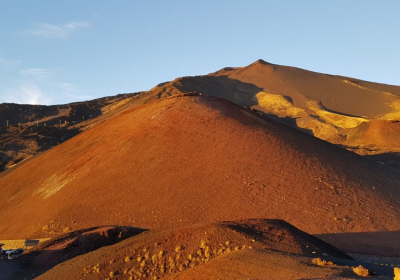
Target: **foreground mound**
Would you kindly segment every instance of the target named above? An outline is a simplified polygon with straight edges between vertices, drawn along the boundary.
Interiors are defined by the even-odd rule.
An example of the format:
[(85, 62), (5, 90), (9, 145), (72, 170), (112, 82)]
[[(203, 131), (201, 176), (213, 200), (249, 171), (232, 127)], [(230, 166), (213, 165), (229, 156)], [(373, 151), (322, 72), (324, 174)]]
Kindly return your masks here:
[[(182, 274), (190, 277), (207, 275), (209, 279), (213, 279), (213, 273), (218, 273), (226, 278), (229, 274), (218, 269), (204, 271), (203, 268), (206, 263), (208, 268), (215, 262), (226, 267), (232, 258), (241, 263), (252, 263), (256, 258), (278, 261), (282, 259), (296, 263), (300, 266), (299, 258), (290, 254), (309, 256), (333, 257), (351, 260), (349, 256), (337, 249), (324, 242), (301, 231), (281, 220), (246, 220), (238, 222), (224, 222), (158, 231), (151, 230), (109, 247), (105, 247), (61, 264), (39, 277), (38, 279), (64, 279), (66, 275), (70, 279), (103, 279), (114, 276), (121, 279), (127, 279), (131, 276), (135, 279), (156, 279), (168, 276), (178, 277)], [(328, 275), (334, 272), (321, 271), (317, 273), (311, 266), (302, 264), (304, 271), (297, 271), (292, 268), (284, 268), (279, 273), (292, 272), (307, 275), (315, 273), (320, 277)], [(265, 263), (256, 268), (253, 274), (268, 269)], [(245, 270), (241, 273), (232, 268), (234, 278), (249, 272)], [(201, 274), (195, 273), (200, 268)], [(285, 255), (281, 252), (291, 253)]]
[(15, 272), (15, 277), (19, 279), (31, 276), (33, 271), (37, 275), (46, 271), (58, 264), (75, 257), (95, 250), (101, 247), (111, 245), (119, 242), (127, 238), (138, 234), (144, 231), (143, 229), (136, 228), (125, 226), (104, 226), (86, 229), (85, 229), (66, 234), (43, 243), (26, 252), (13, 261), (21, 268)]
[[(398, 200), (400, 193), (399, 173), (395, 171), (276, 122), (266, 119), (254, 112), (218, 98), (202, 96), (183, 96), (160, 100), (125, 112), (104, 122), (35, 158), (0, 178), (0, 218), (2, 222), (0, 237), (4, 239), (50, 237), (68, 231), (108, 224), (120, 224), (150, 228), (168, 228), (204, 222), (265, 217), (283, 219), (313, 234), (338, 233), (329, 242), (351, 252), (359, 252), (359, 240), (348, 242), (344, 233), (373, 232), (398, 232), (400, 228), (400, 210)], [(398, 253), (400, 245), (395, 239), (381, 239), (364, 249), (367, 254), (379, 249), (393, 248), (386, 254)]]

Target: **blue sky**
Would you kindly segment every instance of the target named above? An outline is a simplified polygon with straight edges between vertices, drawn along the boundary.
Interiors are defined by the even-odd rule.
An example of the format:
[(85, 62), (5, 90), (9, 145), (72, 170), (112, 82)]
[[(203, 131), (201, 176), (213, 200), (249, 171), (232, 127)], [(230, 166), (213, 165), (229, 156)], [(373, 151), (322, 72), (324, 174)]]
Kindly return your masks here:
[(227, 1), (133, 0), (127, 1), (79, 0), (58, 1), (50, 0), (0, 0), (0, 103), (5, 102), (36, 104), (60, 104), (125, 93), (147, 90), (158, 84), (178, 77), (207, 74), (228, 66), (246, 66), (259, 58), (277, 64), (293, 66), (323, 73), (343, 75), (376, 82), (400, 85), (400, 1), (394, 0), (377, 1), (367, 0), (325, 0)]

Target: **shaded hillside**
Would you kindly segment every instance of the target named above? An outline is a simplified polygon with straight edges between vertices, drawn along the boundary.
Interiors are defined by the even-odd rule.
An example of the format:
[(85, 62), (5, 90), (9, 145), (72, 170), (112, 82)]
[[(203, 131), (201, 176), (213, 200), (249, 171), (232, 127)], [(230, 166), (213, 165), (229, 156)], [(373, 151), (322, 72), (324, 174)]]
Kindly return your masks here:
[(35, 155), (59, 144), (76, 135), (86, 128), (87, 125), (99, 120), (97, 117), (110, 112), (130, 101), (137, 93), (124, 94), (87, 101), (61, 105), (46, 106), (42, 105), (30, 105), (10, 104), (6, 103), (0, 104), (0, 171), (7, 169)]
[(33, 126), (23, 126), (19, 127), (0, 127), (0, 172), (8, 168), (13, 167), (17, 164), (32, 157), (37, 154), (57, 145), (74, 136), (81, 132), (77, 129), (68, 127)]
[(111, 106), (125, 99), (135, 95), (138, 93), (133, 93), (129, 94), (121, 94), (114, 96), (106, 97), (83, 102), (79, 102), (62, 105), (29, 105), (6, 103), (0, 104), (0, 122), (2, 126), (11, 126), (15, 127), (32, 125), (33, 126), (38, 124), (44, 126), (45, 124), (48, 126), (65, 125), (65, 121), (69, 125), (83, 121), (87, 119), (99, 116)]
[[(399, 173), (395, 170), (368, 160), (276, 122), (266, 119), (254, 112), (222, 99), (195, 95), (164, 99), (128, 110), (99, 124), (27, 162), (0, 178), (0, 219), (4, 222), (0, 232), (1, 239), (56, 236), (64, 231), (108, 224), (130, 225), (143, 228), (166, 228), (210, 221), (233, 220), (258, 217), (283, 219), (312, 234), (387, 231), (400, 231), (400, 215), (398, 200), (400, 193)], [(388, 247), (394, 249), (387, 254), (397, 253), (400, 249), (396, 238), (377, 241), (361, 251), (379, 252)], [(351, 243), (339, 235), (331, 244), (339, 244), (349, 252), (359, 252), (357, 241)]]

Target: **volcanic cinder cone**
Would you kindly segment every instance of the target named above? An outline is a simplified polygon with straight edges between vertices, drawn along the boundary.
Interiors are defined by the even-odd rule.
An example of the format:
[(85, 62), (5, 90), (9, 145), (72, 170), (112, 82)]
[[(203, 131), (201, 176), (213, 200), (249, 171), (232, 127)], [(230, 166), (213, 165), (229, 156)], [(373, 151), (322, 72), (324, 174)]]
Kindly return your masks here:
[(204, 96), (181, 96), (161, 100), (129, 110), (106, 121), (23, 164), (1, 178), (0, 219), (2, 223), (0, 238), (51, 237), (65, 231), (108, 224), (129, 225), (144, 228), (166, 228), (203, 222), (252, 218), (277, 218), (282, 219), (311, 234), (337, 234), (329, 242), (348, 252), (377, 252), (381, 250), (394, 254), (400, 247), (396, 239), (380, 239), (367, 247), (360, 238), (347, 239), (346, 233), (373, 232), (394, 232), (400, 230), (400, 220), (398, 199), (400, 190), (398, 172), (273, 121), (262, 118), (259, 114), (222, 99)]

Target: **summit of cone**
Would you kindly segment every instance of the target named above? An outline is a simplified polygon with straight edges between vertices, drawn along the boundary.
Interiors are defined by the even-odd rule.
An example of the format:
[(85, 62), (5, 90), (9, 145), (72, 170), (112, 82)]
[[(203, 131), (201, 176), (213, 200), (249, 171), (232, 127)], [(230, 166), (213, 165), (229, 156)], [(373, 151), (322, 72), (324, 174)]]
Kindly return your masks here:
[(273, 65), (273, 64), (266, 61), (262, 59), (258, 59), (258, 60), (251, 64), (254, 65), (258, 65), (256, 64), (265, 65)]

